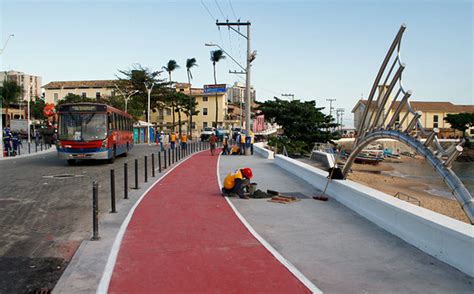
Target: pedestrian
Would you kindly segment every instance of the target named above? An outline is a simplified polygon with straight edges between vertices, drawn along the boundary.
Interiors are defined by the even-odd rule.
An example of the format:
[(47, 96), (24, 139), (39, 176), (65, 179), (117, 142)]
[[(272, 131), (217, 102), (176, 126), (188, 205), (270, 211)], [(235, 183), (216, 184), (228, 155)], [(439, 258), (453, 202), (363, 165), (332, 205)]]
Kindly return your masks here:
[(10, 131), (9, 128), (5, 128), (5, 131), (3, 136), (4, 152), (6, 156), (11, 156), (12, 154), (12, 136)]
[(231, 196), (233, 193), (244, 199), (250, 198), (244, 194), (244, 188), (250, 186), (250, 180), (253, 176), (253, 171), (249, 168), (241, 168), (243, 169), (238, 169), (231, 173), (227, 175), (224, 181), (224, 187), (222, 188), (222, 192), (223, 196)]
[(171, 149), (174, 149), (176, 144), (177, 137), (175, 132), (172, 132), (170, 135), (170, 141)]
[(228, 136), (224, 136), (223, 141), (223, 148), (222, 155), (227, 155), (229, 154), (228, 141), (228, 139), (229, 141)]
[(187, 149), (187, 137), (186, 133), (182, 133), (181, 137), (180, 141), (181, 139), (181, 147), (184, 151), (185, 150)]
[(211, 155), (213, 156), (215, 152), (217, 140), (218, 140), (214, 133), (210, 136), (210, 138), (209, 139)]
[(245, 132), (241, 132), (239, 140), (240, 144), (239, 149), (240, 147), (240, 154), (243, 155), (245, 154), (245, 143), (246, 137)]
[(165, 138), (164, 136), (164, 132), (162, 130), (158, 136), (157, 135), (159, 142), (160, 146), (160, 150), (163, 151), (164, 149), (163, 142)]
[(35, 143), (37, 146), (40, 142), (40, 135), (38, 129), (35, 129), (34, 133), (35, 139)]
[(255, 136), (253, 132), (251, 130), (250, 133), (250, 147), (251, 155), (253, 155), (254, 145), (254, 138)]

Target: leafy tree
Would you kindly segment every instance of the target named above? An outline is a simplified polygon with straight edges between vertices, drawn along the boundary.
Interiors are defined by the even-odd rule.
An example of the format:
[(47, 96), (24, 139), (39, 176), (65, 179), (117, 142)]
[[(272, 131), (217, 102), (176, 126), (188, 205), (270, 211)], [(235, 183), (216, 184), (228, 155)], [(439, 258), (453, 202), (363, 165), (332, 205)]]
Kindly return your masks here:
[[(289, 149), (294, 145), (296, 149), (308, 152), (311, 150), (315, 142), (326, 142), (335, 139), (336, 133), (329, 131), (337, 126), (332, 117), (321, 112), (322, 108), (316, 108), (316, 101), (302, 101), (298, 100), (288, 101), (279, 99), (275, 97), (273, 101), (269, 100), (261, 104), (259, 108), (264, 114), (266, 119), (278, 124), (283, 128), (284, 133), (281, 141)], [(301, 152), (294, 150), (299, 153)]]
[[(172, 81), (171, 76), (172, 78), (172, 72), (175, 70), (180, 67), (175, 60), (169, 60), (166, 66), (164, 66), (161, 68), (168, 72), (169, 78), (169, 85), (171, 86), (173, 82)], [(175, 130), (175, 114), (176, 110), (175, 109), (176, 105), (176, 101), (175, 101), (172, 99), (176, 96), (174, 95), (170, 95), (168, 98), (172, 100), (169, 100), (172, 108), (173, 131), (174, 132)]]
[(159, 78), (162, 71), (153, 71), (148, 68), (144, 67), (139, 64), (134, 64), (131, 69), (125, 70), (119, 70), (117, 85), (125, 92), (129, 93), (137, 89), (139, 92), (131, 97), (128, 106), (128, 112), (136, 118), (138, 118), (143, 115), (147, 118), (148, 98), (145, 84), (150, 84), (154, 82), (154, 85), (150, 100), (151, 109), (157, 108), (162, 109), (164, 106), (164, 97), (170, 90), (165, 86), (169, 85), (164, 80)]
[[(213, 65), (214, 79), (214, 83), (217, 84), (216, 73), (216, 63), (220, 61), (221, 60), (226, 58), (223, 51), (221, 50), (213, 50), (215, 51), (211, 51), (211, 55), (210, 60), (211, 60)], [(217, 127), (218, 119), (218, 105), (217, 94), (216, 92), (215, 99), (215, 107), (216, 113), (214, 126)]]
[(453, 129), (461, 131), (463, 134), (463, 138), (467, 137), (466, 136), (466, 130), (471, 127), (474, 126), (474, 113), (461, 113), (457, 114), (447, 114), (447, 116), (443, 119), (450, 124)]
[(35, 101), (30, 103), (30, 105), (31, 117), (37, 119), (41, 119), (41, 120), (45, 118), (44, 115), (43, 110), (45, 106), (45, 101), (41, 99), (36, 99)]
[[(191, 81), (193, 77), (192, 75), (191, 68), (198, 66), (196, 62), (197, 62), (195, 58), (188, 58), (186, 61), (186, 65), (188, 81), (189, 87), (190, 87), (189, 92), (190, 97), (192, 97), (192, 92)], [(190, 111), (188, 114), (189, 121), (188, 126), (189, 137), (192, 137), (192, 116), (195, 115), (193, 111)], [(193, 100), (194, 99), (190, 98), (190, 104), (187, 110), (192, 109), (193, 106), (191, 105)]]
[(9, 126), (9, 121), (8, 114), (9, 108), (13, 103), (17, 102), (22, 92), (22, 90), (20, 86), (14, 81), (5, 81), (1, 87), (0, 88), (0, 98), (2, 101), (3, 107), (5, 107), (6, 120), (5, 125)]

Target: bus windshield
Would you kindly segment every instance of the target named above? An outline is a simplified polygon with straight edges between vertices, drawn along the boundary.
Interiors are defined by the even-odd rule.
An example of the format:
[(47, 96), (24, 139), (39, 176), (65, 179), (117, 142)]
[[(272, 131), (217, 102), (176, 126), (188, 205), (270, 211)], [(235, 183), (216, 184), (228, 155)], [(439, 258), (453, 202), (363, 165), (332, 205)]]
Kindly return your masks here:
[(69, 141), (85, 141), (104, 140), (107, 136), (107, 115), (104, 113), (62, 113), (59, 118), (60, 122), (59, 139)]

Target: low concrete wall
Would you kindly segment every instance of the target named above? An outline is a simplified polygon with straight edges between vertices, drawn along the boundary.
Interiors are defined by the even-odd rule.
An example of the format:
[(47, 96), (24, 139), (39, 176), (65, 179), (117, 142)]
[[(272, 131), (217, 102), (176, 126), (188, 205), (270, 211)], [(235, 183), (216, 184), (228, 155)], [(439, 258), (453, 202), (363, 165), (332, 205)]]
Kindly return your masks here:
[[(394, 197), (371, 188), (348, 180), (333, 180), (328, 187), (327, 194), (341, 203), (377, 225), (436, 258), (453, 266), (474, 278), (474, 226), (459, 221), (398, 199)], [(275, 155), (275, 163), (279, 166), (309, 183), (318, 189), (322, 189), (326, 183), (328, 173), (293, 159), (279, 155)]]
[(266, 143), (260, 142), (254, 144), (254, 153), (268, 159), (274, 159), (274, 152), (269, 150), (265, 148), (264, 147)]

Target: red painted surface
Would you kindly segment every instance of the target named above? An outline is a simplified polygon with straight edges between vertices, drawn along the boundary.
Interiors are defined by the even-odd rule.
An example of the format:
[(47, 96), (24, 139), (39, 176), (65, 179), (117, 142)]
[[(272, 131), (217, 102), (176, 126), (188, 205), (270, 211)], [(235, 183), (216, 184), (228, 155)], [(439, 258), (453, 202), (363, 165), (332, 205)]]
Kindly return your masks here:
[(308, 289), (298, 280), (253, 237), (239, 220), (225, 200), (220, 194), (216, 176), (217, 156), (212, 156), (207, 152), (202, 152), (189, 159), (171, 173), (151, 190), (137, 207), (123, 239), (109, 288), (109, 293), (309, 293)]

